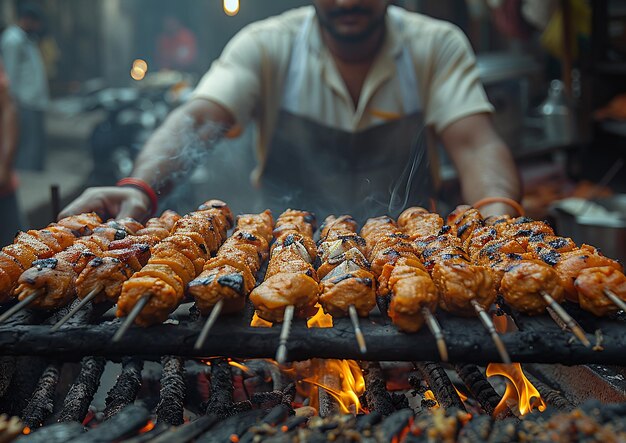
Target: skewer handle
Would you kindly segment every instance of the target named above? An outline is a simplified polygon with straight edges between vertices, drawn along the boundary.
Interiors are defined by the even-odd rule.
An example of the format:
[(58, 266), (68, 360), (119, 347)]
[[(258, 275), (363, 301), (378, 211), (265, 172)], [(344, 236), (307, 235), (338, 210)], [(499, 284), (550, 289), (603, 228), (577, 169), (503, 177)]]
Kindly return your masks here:
[(220, 314), (224, 304), (223, 299), (220, 299), (214, 306), (203, 327), (200, 334), (197, 339), (194, 345), (194, 350), (199, 350), (203, 347), (206, 340), (210, 331), (215, 323)]
[(98, 295), (102, 291), (102, 287), (98, 286), (90, 292), (69, 312), (51, 328), (51, 332), (54, 332), (58, 330), (72, 317), (80, 310), (90, 301)]
[(448, 361), (448, 354), (447, 347), (441, 326), (434, 315), (428, 308), (424, 307), (422, 310), (422, 315), (424, 316), (426, 324), (430, 331), (433, 336), (434, 336), (441, 359), (444, 363)]
[(0, 317), (0, 323), (3, 323), (9, 319), (18, 312), (30, 305), (33, 301), (44, 293), (44, 289), (41, 288), (36, 290), (31, 294), (25, 298), (3, 313)]
[(618, 297), (614, 292), (604, 287), (603, 291), (606, 297), (623, 311), (626, 312), (626, 302), (625, 302)]
[(144, 294), (135, 304), (131, 311), (113, 337), (112, 342), (116, 343), (120, 341), (124, 336), (136, 318), (147, 304), (152, 296), (152, 294)]
[(563, 321), (576, 337), (582, 342), (584, 346), (591, 347), (591, 343), (586, 336), (584, 331), (581, 326), (577, 323), (575, 319), (570, 316), (561, 305), (556, 302), (547, 292), (541, 292), (541, 294), (544, 299), (548, 304), (550, 309)]
[(479, 318), (483, 324), (490, 334), (493, 341), (497, 349), (503, 363), (507, 364), (511, 364), (512, 362), (507, 350), (491, 319), (485, 310), (476, 300), (472, 300), (471, 302), (478, 315)]
[(277, 349), (276, 356), (276, 361), (281, 365), (286, 362), (287, 352), (287, 344), (290, 333), (292, 323), (295, 310), (295, 307), (292, 305), (288, 305), (285, 309), (282, 327), (281, 332), (279, 338), (279, 345)]
[(348, 309), (350, 318), (352, 323), (355, 335), (360, 351), (363, 355), (367, 353), (367, 348), (364, 335), (360, 327), (359, 317), (355, 305), (349, 305)]

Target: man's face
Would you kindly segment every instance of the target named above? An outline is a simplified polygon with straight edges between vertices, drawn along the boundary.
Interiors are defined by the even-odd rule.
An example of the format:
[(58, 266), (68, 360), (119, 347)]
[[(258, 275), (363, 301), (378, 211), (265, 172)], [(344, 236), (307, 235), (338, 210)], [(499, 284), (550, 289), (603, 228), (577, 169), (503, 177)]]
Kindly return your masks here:
[(358, 42), (366, 39), (383, 26), (385, 16), (390, 0), (314, 0), (313, 2), (321, 25), (337, 40), (349, 42)]

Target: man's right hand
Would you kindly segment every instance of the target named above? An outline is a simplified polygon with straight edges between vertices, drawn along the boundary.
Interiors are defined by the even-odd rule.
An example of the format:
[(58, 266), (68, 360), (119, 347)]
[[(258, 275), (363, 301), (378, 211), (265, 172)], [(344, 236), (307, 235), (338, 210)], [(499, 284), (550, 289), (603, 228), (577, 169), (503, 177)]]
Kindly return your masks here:
[(148, 218), (150, 210), (150, 199), (145, 193), (138, 189), (124, 186), (125, 187), (95, 187), (86, 189), (81, 195), (60, 212), (59, 218), (89, 212), (95, 212), (104, 219), (111, 217), (119, 218), (130, 217), (142, 222)]

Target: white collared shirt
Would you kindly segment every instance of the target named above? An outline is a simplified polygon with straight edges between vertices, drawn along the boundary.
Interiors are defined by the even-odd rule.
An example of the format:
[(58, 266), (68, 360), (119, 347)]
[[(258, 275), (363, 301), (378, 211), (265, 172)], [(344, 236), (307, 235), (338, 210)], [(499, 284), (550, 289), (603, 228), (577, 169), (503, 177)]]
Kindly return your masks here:
[[(300, 91), (300, 113), (305, 117), (333, 128), (356, 132), (400, 117), (404, 114), (399, 77), (396, 71), (395, 57), (405, 46), (409, 48), (419, 87), (416, 93), (423, 108), (426, 124), (439, 132), (456, 120), (473, 114), (493, 111), (479, 80), (474, 54), (464, 34), (452, 24), (391, 6), (396, 9), (403, 23), (401, 30), (391, 25), (388, 13), (385, 41), (364, 83), (356, 109), (329, 51), (323, 43), (318, 20), (314, 19), (307, 38), (310, 57), (306, 58), (304, 86)], [(253, 120), (258, 123), (260, 149), (263, 153), (273, 131), (280, 106), (294, 42), (308, 15), (312, 13), (313, 6), (306, 6), (248, 25), (233, 38), (202, 79), (194, 92), (194, 97), (213, 100), (231, 111), (239, 124), (244, 125)]]

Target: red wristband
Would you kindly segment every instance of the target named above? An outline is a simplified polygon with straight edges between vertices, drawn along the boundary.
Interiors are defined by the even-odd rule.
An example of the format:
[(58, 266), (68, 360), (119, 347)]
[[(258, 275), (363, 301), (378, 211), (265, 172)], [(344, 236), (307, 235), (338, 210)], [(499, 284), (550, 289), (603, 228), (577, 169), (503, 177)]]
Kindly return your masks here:
[(138, 178), (131, 177), (127, 177), (120, 180), (116, 183), (116, 186), (129, 186), (138, 189), (144, 193), (149, 197), (150, 203), (151, 217), (155, 215), (157, 211), (158, 205), (158, 199), (156, 193), (150, 185), (146, 182)]

